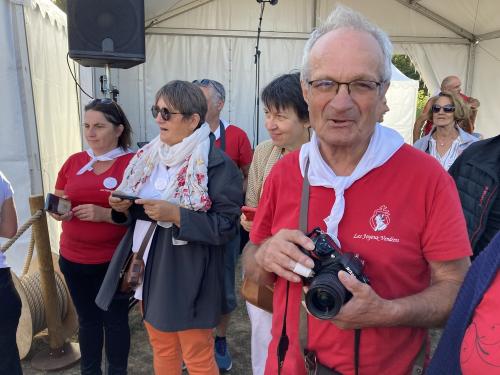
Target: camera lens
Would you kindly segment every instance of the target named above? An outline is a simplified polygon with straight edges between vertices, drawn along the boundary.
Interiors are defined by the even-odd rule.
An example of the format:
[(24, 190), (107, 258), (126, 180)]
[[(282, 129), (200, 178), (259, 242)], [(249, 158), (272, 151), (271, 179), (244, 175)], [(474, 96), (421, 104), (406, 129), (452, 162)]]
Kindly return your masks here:
[(314, 278), (309, 287), (309, 290), (306, 295), (306, 305), (310, 313), (314, 316), (320, 319), (330, 319), (337, 315), (340, 309), (343, 305), (346, 299), (347, 290), (345, 288), (340, 282), (335, 274), (331, 273), (323, 273), (325, 274), (320, 274)]

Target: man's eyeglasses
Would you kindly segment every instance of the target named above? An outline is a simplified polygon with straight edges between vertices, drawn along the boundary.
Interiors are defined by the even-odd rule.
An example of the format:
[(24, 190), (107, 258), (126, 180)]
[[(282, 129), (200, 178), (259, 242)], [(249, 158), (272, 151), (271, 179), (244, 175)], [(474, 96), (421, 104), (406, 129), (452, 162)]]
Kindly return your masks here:
[(381, 85), (383, 83), (369, 80), (357, 80), (349, 82), (338, 82), (333, 80), (325, 79), (316, 80), (308, 81), (309, 86), (311, 86), (313, 92), (324, 94), (326, 93), (330, 94), (337, 95), (341, 85), (346, 85), (348, 93), (353, 97), (362, 97), (369, 96), (375, 93)]
[(442, 108), (445, 113), (451, 113), (455, 111), (455, 106), (451, 104), (447, 104), (443, 106), (437, 105), (439, 104), (435, 104), (433, 105), (432, 106), (432, 112), (435, 113), (439, 113)]
[(155, 105), (154, 104), (151, 108), (151, 112), (154, 119), (156, 119), (159, 113), (164, 121), (169, 121), (172, 115), (175, 114), (180, 114), (185, 115), (185, 113), (177, 112), (171, 112), (166, 108), (161, 108)]

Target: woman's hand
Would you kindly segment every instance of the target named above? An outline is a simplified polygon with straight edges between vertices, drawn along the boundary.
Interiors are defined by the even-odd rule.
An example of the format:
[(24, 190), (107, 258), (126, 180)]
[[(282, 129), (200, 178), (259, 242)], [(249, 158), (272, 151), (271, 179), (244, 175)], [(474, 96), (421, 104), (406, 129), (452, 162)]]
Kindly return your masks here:
[(163, 200), (145, 199), (138, 199), (134, 202), (137, 204), (143, 204), (145, 213), (153, 220), (158, 221), (171, 222), (180, 227), (180, 210), (178, 206)]
[(65, 214), (60, 214), (49, 212), (49, 215), (53, 218), (58, 221), (70, 221), (73, 216), (72, 210), (67, 213)]
[(109, 208), (107, 208), (92, 204), (84, 204), (74, 207), (72, 210), (74, 216), (83, 221), (102, 222), (107, 221), (105, 222), (110, 222), (111, 218), (111, 212)]
[(108, 199), (108, 202), (112, 209), (113, 209), (118, 212), (125, 213), (127, 213), (129, 208), (131, 207), (134, 202), (133, 202), (129, 200), (117, 198), (110, 195)]
[(242, 213), (240, 217), (241, 226), (248, 232), (250, 232), (253, 224), (253, 221), (248, 221), (246, 218), (245, 214)]

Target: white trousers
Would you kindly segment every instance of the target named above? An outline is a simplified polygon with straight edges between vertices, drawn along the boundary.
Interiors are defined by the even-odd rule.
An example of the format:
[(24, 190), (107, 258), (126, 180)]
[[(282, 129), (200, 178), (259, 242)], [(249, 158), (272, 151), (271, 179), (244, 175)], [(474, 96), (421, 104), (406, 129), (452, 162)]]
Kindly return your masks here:
[(269, 344), (271, 340), (272, 314), (253, 305), (247, 302), (246, 303), (247, 309), (251, 324), (251, 358), (253, 375), (263, 375), (264, 373), (267, 357)]

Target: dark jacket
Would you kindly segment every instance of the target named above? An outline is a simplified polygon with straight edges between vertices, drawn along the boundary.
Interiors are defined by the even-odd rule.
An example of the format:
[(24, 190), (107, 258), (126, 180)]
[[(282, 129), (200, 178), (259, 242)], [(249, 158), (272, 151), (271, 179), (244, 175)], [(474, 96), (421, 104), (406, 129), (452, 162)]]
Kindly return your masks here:
[[(170, 332), (191, 329), (204, 329), (216, 327), (226, 304), (224, 293), (224, 245), (238, 233), (238, 222), (242, 200), (242, 178), (240, 172), (232, 161), (222, 152), (213, 146), (213, 136), (212, 143), (208, 160), (208, 189), (212, 204), (210, 211), (204, 212), (180, 208), (181, 223), (180, 227), (165, 228), (158, 226), (153, 238), (147, 261), (144, 279), (143, 297), (144, 319), (158, 330)], [(101, 308), (107, 310), (116, 293), (120, 272), (131, 249), (135, 220), (128, 220), (130, 227), (114, 254), (95, 303)], [(187, 245), (172, 245), (172, 236), (179, 240), (187, 241)], [(142, 219), (141, 215), (131, 209), (129, 217)]]
[(495, 137), (474, 143), (465, 150), (449, 169), (449, 172), (455, 180), (466, 220), (469, 237), (474, 254), (473, 257), (477, 256), (482, 249), (488, 244), (489, 239), (483, 238), (489, 214), (493, 203), (498, 196), (500, 163), (500, 136)]
[(429, 375), (436, 375), (461, 374), (460, 359), (461, 347), (465, 332), (471, 321), (475, 310), (477, 306), (481, 301), (500, 268), (500, 234), (497, 234), (491, 242), (474, 261), (468, 273), (460, 290), (442, 336), (438, 345), (426, 374)]

